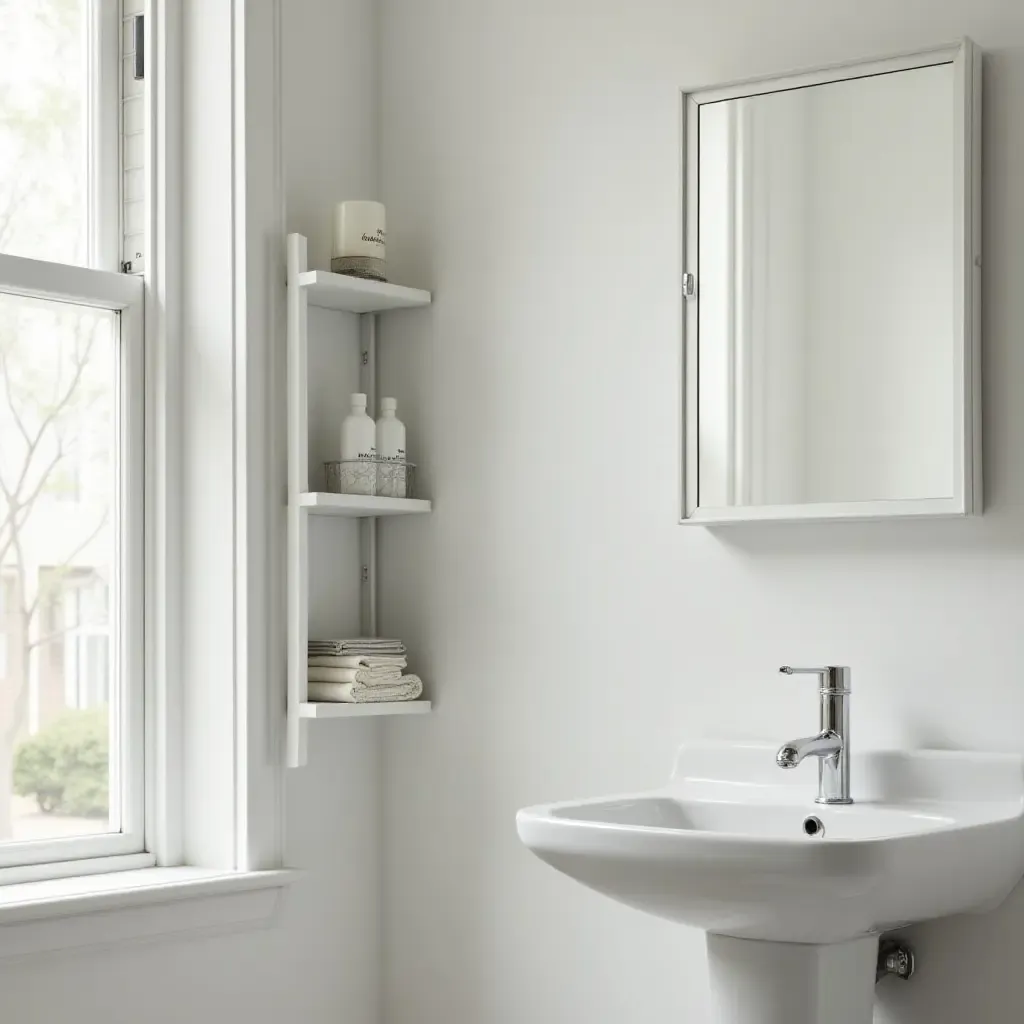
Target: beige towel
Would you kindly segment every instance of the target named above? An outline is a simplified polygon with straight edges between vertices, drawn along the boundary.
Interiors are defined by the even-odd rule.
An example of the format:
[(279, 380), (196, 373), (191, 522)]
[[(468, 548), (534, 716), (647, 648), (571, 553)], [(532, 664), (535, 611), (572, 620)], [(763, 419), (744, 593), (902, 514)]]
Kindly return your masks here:
[(402, 678), (402, 670), (397, 667), (373, 668), (349, 668), (309, 667), (307, 673), (307, 677), (310, 682), (347, 684), (356, 683), (368, 686), (396, 683)]
[(325, 656), (309, 656), (308, 661), (308, 666), (313, 667), (352, 669), (365, 668), (383, 668), (389, 667), (401, 670), (407, 667), (407, 658), (403, 655), (360, 655), (338, 656), (327, 655)]
[(421, 679), (414, 675), (401, 676), (399, 681), (391, 684), (368, 686), (358, 683), (334, 683), (312, 682), (308, 684), (308, 700), (315, 702), (335, 702), (358, 703), (409, 701), (420, 698), (423, 689)]
[(400, 655), (406, 653), (406, 649), (401, 640), (384, 638), (353, 638), (349, 639), (309, 640), (307, 653), (312, 656), (331, 655), (339, 656), (352, 655), (376, 655), (387, 654)]

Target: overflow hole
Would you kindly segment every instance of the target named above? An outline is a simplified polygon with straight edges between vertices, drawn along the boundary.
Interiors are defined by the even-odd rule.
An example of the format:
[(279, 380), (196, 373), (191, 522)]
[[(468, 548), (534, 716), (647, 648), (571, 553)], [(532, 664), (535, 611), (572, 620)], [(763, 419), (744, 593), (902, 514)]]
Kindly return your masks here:
[(806, 835), (810, 837), (823, 837), (825, 833), (825, 827), (822, 821), (816, 816), (808, 816), (803, 823), (803, 830)]

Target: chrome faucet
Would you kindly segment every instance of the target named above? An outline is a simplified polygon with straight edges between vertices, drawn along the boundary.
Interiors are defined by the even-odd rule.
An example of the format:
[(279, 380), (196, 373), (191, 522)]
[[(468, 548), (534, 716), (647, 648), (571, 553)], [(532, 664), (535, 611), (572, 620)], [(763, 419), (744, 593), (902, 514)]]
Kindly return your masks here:
[(779, 748), (776, 757), (777, 766), (786, 769), (794, 768), (809, 756), (817, 757), (819, 769), (819, 790), (815, 802), (821, 804), (851, 804), (850, 789), (850, 749), (849, 700), (851, 671), (849, 667), (831, 666), (820, 668), (795, 668), (784, 665), (779, 671), (786, 675), (811, 674), (819, 677), (820, 731), (817, 735), (789, 741)]

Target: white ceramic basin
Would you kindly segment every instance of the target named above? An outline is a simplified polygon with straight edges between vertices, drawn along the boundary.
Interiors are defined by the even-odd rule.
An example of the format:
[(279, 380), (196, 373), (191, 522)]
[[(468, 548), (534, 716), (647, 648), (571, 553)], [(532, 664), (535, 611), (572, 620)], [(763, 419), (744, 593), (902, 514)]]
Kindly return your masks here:
[[(775, 766), (775, 746), (714, 743), (685, 746), (679, 753), (671, 783), (648, 793), (540, 806), (519, 811), (517, 821), (520, 839), (545, 862), (580, 882), (626, 905), (722, 936), (819, 945), (842, 943), (922, 920), (993, 907), (1003, 900), (1024, 874), (1024, 757), (950, 752), (868, 753), (852, 760), (853, 806), (816, 805), (817, 773), (811, 761), (789, 772)], [(824, 837), (805, 835), (804, 820), (814, 814), (825, 824)]]

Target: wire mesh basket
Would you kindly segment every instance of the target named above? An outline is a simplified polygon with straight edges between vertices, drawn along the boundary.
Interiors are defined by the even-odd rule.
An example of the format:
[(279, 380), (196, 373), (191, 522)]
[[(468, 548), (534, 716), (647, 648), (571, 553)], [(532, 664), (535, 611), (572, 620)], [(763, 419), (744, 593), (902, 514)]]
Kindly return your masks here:
[(324, 463), (326, 490), (331, 493), (353, 494), (399, 498), (415, 498), (415, 464), (397, 459), (376, 458), (333, 461)]

